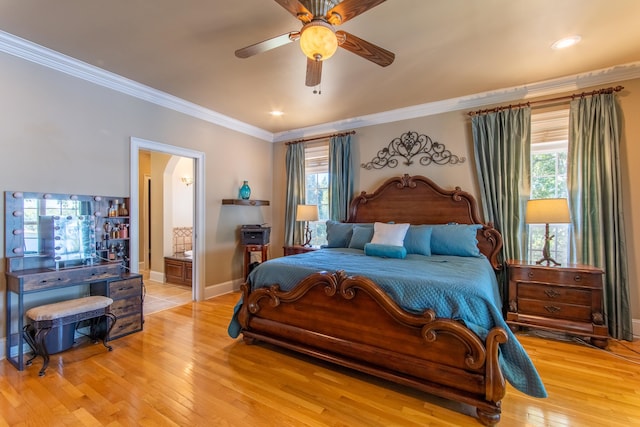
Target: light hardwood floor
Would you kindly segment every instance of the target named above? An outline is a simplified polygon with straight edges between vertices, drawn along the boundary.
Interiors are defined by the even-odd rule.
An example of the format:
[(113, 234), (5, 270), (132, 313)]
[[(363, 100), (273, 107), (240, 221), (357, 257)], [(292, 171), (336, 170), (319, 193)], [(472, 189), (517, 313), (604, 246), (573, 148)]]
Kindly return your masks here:
[(146, 315), (188, 303), (192, 301), (192, 288), (188, 286), (157, 282), (144, 278), (145, 291), (145, 295), (143, 307), (144, 314)]
[[(199, 303), (191, 303), (147, 315), (144, 331), (113, 341), (114, 350), (108, 353), (101, 344), (82, 343), (70, 350), (53, 356), (45, 377), (37, 377), (41, 360), (20, 373), (5, 360), (0, 362), (0, 426), (130, 426), (134, 425), (171, 426), (480, 426), (472, 416), (474, 410), (426, 394), (265, 345), (248, 345), (228, 337), (226, 330), (238, 294), (230, 294)], [(544, 381), (549, 394), (547, 399), (531, 398), (509, 387), (503, 402), (502, 426), (640, 426), (640, 343), (612, 342), (610, 347), (617, 355), (573, 342), (564, 342), (519, 334), (519, 339), (532, 358)]]

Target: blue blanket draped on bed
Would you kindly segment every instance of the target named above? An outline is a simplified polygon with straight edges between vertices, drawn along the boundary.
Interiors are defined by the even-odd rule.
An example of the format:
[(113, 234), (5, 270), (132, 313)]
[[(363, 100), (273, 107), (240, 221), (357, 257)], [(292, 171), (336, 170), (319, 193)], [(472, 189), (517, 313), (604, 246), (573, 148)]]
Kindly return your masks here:
[[(344, 270), (348, 275), (362, 275), (371, 279), (390, 295), (399, 306), (410, 312), (421, 313), (427, 308), (432, 308), (438, 317), (461, 320), (484, 341), (490, 328), (498, 326), (504, 328), (509, 337), (508, 342), (500, 345), (500, 365), (505, 377), (516, 389), (535, 397), (546, 397), (546, 391), (538, 374), (529, 357), (507, 325), (501, 314), (501, 300), (495, 273), (486, 257), (473, 257), (408, 255), (405, 259), (396, 259), (365, 256), (364, 251), (357, 249), (326, 249), (299, 255), (274, 259), (262, 264), (251, 273), (248, 280), (251, 285), (268, 286), (278, 283), (283, 291), (291, 290), (302, 279), (315, 272)], [(236, 315), (241, 305), (242, 300), (236, 306), (229, 328), (229, 335), (235, 338), (239, 335), (240, 327)]]

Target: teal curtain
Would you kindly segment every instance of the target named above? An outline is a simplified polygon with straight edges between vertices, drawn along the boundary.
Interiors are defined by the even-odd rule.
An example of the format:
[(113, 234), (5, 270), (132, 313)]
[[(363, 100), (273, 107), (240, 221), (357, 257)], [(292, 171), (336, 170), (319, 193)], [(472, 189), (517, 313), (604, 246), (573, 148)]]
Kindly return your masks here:
[(345, 135), (341, 136), (335, 136), (330, 139), (329, 148), (329, 209), (330, 219), (339, 221), (343, 221), (347, 219), (349, 206), (353, 193), (354, 184), (351, 155), (351, 135)]
[[(511, 108), (473, 116), (472, 124), (475, 158), (480, 190), (484, 220), (492, 223), (502, 233), (504, 244), (503, 259), (523, 259), (527, 240), (524, 214), (527, 200), (530, 192), (530, 145), (531, 111), (530, 106), (516, 109)], [(506, 299), (506, 275), (503, 271), (499, 276), (502, 295)]]
[(288, 144), (286, 155), (286, 169), (287, 173), (286, 186), (285, 230), (285, 245), (289, 246), (302, 243), (302, 236), (304, 231), (302, 222), (296, 222), (296, 216), (297, 204), (305, 204), (305, 153), (304, 144), (300, 143)]
[(620, 126), (615, 95), (611, 92), (572, 100), (570, 106), (568, 173), (569, 202), (573, 227), (571, 238), (571, 261), (601, 268), (605, 271), (604, 296), (604, 315), (608, 325), (609, 332), (612, 337), (631, 341), (633, 339), (629, 297), (626, 244), (621, 187), (619, 154)]

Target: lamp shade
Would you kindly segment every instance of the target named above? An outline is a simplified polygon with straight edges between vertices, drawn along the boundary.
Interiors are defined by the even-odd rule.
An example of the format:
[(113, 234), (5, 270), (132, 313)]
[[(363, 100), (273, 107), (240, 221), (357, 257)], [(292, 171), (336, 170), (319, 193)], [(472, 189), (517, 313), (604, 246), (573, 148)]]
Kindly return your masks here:
[(318, 209), (317, 205), (297, 205), (296, 221), (318, 221)]
[(570, 216), (567, 199), (561, 198), (550, 198), (548, 199), (535, 199), (527, 201), (526, 213), (525, 220), (527, 224), (549, 224), (570, 223)]
[(300, 39), (300, 45), (301, 49), (308, 58), (320, 61), (328, 59), (336, 52), (338, 45), (337, 38), (331, 25), (322, 21), (312, 21), (304, 26), (301, 32)]

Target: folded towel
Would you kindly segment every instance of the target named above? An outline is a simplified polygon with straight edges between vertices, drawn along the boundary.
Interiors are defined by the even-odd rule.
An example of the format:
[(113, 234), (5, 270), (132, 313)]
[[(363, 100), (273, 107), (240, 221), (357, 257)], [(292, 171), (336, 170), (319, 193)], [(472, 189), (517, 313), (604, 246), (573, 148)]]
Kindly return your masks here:
[(184, 251), (184, 256), (187, 257), (192, 257), (192, 252), (194, 251), (190, 250), (186, 250), (188, 251)]

